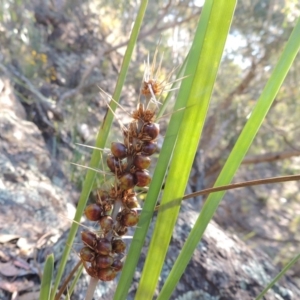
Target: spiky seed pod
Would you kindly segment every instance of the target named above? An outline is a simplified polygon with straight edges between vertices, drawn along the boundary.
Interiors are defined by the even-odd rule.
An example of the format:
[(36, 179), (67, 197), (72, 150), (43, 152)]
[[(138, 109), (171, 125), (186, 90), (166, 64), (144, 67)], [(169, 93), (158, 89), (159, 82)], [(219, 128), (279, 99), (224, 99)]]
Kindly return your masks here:
[(124, 253), (126, 249), (126, 245), (124, 241), (120, 239), (116, 239), (112, 241), (112, 252), (117, 253)]
[(144, 118), (144, 105), (142, 103), (138, 103), (137, 109), (132, 112), (132, 118), (135, 120), (143, 120)]
[(144, 170), (137, 170), (135, 173), (136, 182), (136, 186), (140, 187), (144, 187), (150, 184), (151, 180), (151, 177), (148, 171)]
[(143, 85), (141, 90), (141, 94), (145, 96), (146, 97), (152, 97), (153, 93), (155, 95), (159, 95), (162, 91), (163, 90), (163, 86), (161, 82), (158, 81), (153, 79), (149, 79), (149, 80), (143, 82)]
[(155, 123), (147, 123), (149, 124), (145, 124), (142, 129), (143, 137), (146, 141), (155, 140), (157, 137), (159, 133), (159, 124)]
[(95, 248), (95, 250), (98, 254), (105, 255), (109, 255), (109, 254), (112, 250), (112, 246), (110, 241), (106, 238), (101, 238), (97, 240), (97, 244)]
[(96, 254), (91, 248), (87, 247), (83, 247), (80, 251), (80, 257), (83, 261), (90, 262), (94, 261), (94, 260), (96, 256)]
[(127, 149), (125, 145), (121, 143), (116, 142), (112, 142), (114, 143), (111, 143), (111, 151), (113, 155), (117, 158), (122, 159), (126, 157), (127, 155)]
[[(97, 221), (101, 227), (101, 238), (95, 234), (90, 232), (82, 232), (82, 239), (86, 247), (81, 248), (80, 255), (81, 259), (85, 268), (90, 275), (103, 281), (109, 281), (115, 278), (118, 271), (122, 270), (123, 264), (119, 258), (126, 249), (126, 245), (121, 238), (122, 235), (126, 234), (129, 226), (135, 226), (139, 220), (139, 216), (135, 208), (139, 206), (134, 190), (134, 186), (145, 187), (151, 182), (151, 177), (147, 169), (151, 162), (150, 156), (156, 151), (157, 145), (156, 140), (159, 134), (159, 125), (154, 122), (155, 118), (156, 108), (152, 109), (157, 102), (155, 95), (160, 96), (166, 85), (163, 81), (159, 81), (153, 75), (155, 64), (151, 68), (145, 71), (144, 79), (141, 92), (145, 99), (144, 104), (139, 103), (136, 110), (132, 113), (133, 121), (126, 127), (122, 125), (122, 131), (124, 139), (123, 143), (115, 142), (111, 144), (111, 153), (107, 158), (107, 166), (113, 172), (116, 177), (115, 184), (109, 193), (103, 190), (98, 191), (98, 195), (97, 204), (88, 206), (85, 211), (88, 219)], [(110, 212), (116, 204), (112, 214)], [(119, 209), (121, 205), (121, 212), (117, 213)]]
[(97, 235), (95, 233), (88, 231), (82, 231), (81, 234), (81, 238), (83, 242), (84, 243), (88, 246), (93, 249), (95, 249), (97, 245)]
[(98, 279), (102, 280), (103, 281), (110, 281), (114, 279), (116, 277), (117, 273), (112, 267), (108, 267), (110, 268), (103, 269), (99, 269), (98, 272)]
[(123, 263), (121, 260), (117, 259), (116, 258), (111, 266), (111, 268), (112, 268), (117, 272), (119, 272), (121, 269), (122, 271)]
[(151, 161), (150, 157), (143, 155), (136, 155), (133, 160), (133, 162), (134, 166), (138, 169), (146, 169), (150, 166), (151, 162)]
[(139, 215), (138, 215), (137, 211), (133, 210), (128, 211), (130, 212), (125, 213), (122, 217), (120, 223), (121, 221), (122, 226), (126, 226), (130, 227), (134, 226), (138, 223), (139, 219)]
[(153, 110), (147, 109), (144, 111), (144, 115), (143, 118), (144, 122), (152, 122), (155, 114), (155, 111)]
[(135, 185), (135, 179), (133, 175), (134, 174), (129, 173), (125, 173), (124, 175), (119, 178), (120, 184), (120, 188), (124, 190), (128, 190), (134, 187)]
[(103, 212), (103, 210), (102, 206), (96, 203), (91, 203), (93, 204), (88, 205), (85, 210), (85, 214), (88, 220), (93, 221), (98, 221), (100, 219)]
[(93, 267), (99, 269), (104, 269), (109, 267), (113, 264), (114, 260), (113, 257), (112, 257), (108, 255), (98, 255), (95, 259), (93, 263)]
[(155, 152), (157, 148), (157, 146), (155, 142), (145, 142), (142, 146), (142, 154), (147, 155), (145, 156), (150, 156), (155, 153)]
[(112, 230), (114, 222), (112, 218), (109, 216), (104, 216), (100, 218), (99, 223), (102, 229), (105, 233), (110, 231), (111, 230)]

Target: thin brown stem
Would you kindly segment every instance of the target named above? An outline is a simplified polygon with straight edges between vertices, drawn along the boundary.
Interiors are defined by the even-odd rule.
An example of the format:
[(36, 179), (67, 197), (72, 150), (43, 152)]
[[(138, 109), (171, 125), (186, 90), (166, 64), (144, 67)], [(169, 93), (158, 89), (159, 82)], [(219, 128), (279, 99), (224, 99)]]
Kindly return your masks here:
[[(249, 186), (253, 186), (267, 184), (278, 183), (292, 181), (296, 181), (300, 180), (300, 175), (289, 175), (291, 176), (286, 176), (274, 177), (263, 179), (254, 180), (238, 183), (216, 187), (206, 189), (183, 196), (182, 200), (186, 200), (197, 196), (209, 194), (215, 192), (230, 190)], [(160, 209), (167, 209), (180, 204), (181, 199), (176, 199), (173, 201), (165, 205), (160, 205), (156, 206), (155, 211), (156, 211)]]
[(67, 286), (71, 279), (74, 275), (80, 266), (82, 262), (80, 261), (79, 261), (70, 273), (66, 279), (55, 297), (55, 300), (60, 300), (62, 295), (64, 292)]

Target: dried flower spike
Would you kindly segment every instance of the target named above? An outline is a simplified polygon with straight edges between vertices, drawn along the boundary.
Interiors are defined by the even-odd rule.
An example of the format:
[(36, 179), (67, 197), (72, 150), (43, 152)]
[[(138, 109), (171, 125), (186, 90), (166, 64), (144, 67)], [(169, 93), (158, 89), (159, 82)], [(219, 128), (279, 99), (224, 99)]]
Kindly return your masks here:
[(92, 277), (105, 281), (109, 281), (114, 279), (123, 266), (124, 254), (126, 250), (126, 245), (122, 238), (127, 232), (129, 227), (136, 226), (139, 220), (139, 216), (138, 211), (134, 209), (139, 207), (137, 196), (135, 190), (135, 186), (140, 187), (145, 187), (149, 185), (151, 181), (151, 176), (148, 170), (151, 163), (151, 155), (155, 153), (157, 146), (156, 140), (160, 132), (159, 125), (154, 122), (158, 100), (167, 85), (165, 81), (158, 80), (158, 74), (161, 67), (161, 60), (155, 73), (157, 51), (154, 56), (154, 63), (146, 68), (144, 76), (140, 96), (144, 99), (139, 99), (137, 107), (132, 113), (132, 121), (126, 126), (119, 121), (121, 125), (121, 131), (123, 135), (123, 142), (111, 142), (110, 153), (106, 158), (106, 163), (114, 179), (113, 187), (108, 191), (100, 188), (97, 192), (97, 203), (90, 204), (86, 207), (85, 214), (89, 220), (98, 222), (99, 228), (99, 236), (92, 232), (88, 231), (83, 231), (81, 235), (84, 246), (80, 252), (80, 257), (87, 272)]

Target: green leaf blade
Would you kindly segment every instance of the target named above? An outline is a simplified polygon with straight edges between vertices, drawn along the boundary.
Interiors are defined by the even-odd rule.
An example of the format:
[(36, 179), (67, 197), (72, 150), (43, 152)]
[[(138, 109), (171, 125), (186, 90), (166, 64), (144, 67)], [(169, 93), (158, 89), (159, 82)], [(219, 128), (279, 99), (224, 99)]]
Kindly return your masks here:
[(114, 300), (126, 299), (128, 291), (130, 287), (134, 272), (138, 262), (147, 233), (161, 189), (167, 170), (177, 138), (177, 134), (183, 117), (184, 111), (182, 110), (186, 105), (185, 99), (181, 97), (176, 103), (174, 108), (174, 112), (171, 118), (169, 126), (167, 130), (163, 145), (153, 176), (140, 217), (140, 219), (136, 229), (122, 270), (121, 277), (114, 296)]
[[(187, 103), (180, 129), (174, 151), (171, 165), (167, 179), (161, 205), (161, 207), (178, 199), (178, 203), (171, 208), (166, 210), (160, 210), (157, 219), (155, 229), (148, 253), (139, 288), (136, 295), (136, 299), (152, 299), (163, 264), (170, 240), (180, 207), (180, 200), (184, 193), (204, 123), (210, 99), (218, 68), (221, 58), (233, 12), (235, 6), (235, 2), (228, 5), (228, 1), (206, 1), (199, 22), (193, 45), (190, 52), (186, 70), (186, 75), (191, 75), (182, 83), (178, 98), (186, 98)], [(231, 14), (228, 14), (229, 19), (226, 18), (226, 12), (232, 8)]]
[[(116, 109), (120, 98), (122, 88), (124, 84), (131, 59), (132, 55), (138, 36), (146, 10), (148, 2), (147, 0), (142, 0), (130, 37), (124, 57), (114, 93), (112, 97), (114, 100), (110, 101), (110, 107), (102, 124), (98, 132), (95, 145), (96, 148), (104, 149), (113, 121), (114, 117), (113, 113)], [(78, 224), (83, 213), (96, 176), (96, 171), (88, 170), (84, 181), (81, 194), (74, 219), (77, 223), (73, 222), (70, 231), (66, 244), (68, 245), (72, 245), (79, 225)], [(54, 300), (56, 291), (58, 287), (64, 271), (65, 265), (66, 265), (71, 248), (67, 245), (64, 250), (60, 264), (55, 281), (51, 299)], [(99, 150), (94, 149), (92, 153), (91, 160), (89, 166), (91, 168), (96, 168), (99, 166), (101, 158), (101, 154)]]
[(52, 253), (51, 255), (47, 256), (46, 261), (44, 267), (41, 285), (41, 287), (39, 299), (42, 300), (48, 300), (50, 299), (51, 291), (51, 286), (53, 274), (54, 266), (54, 257)]
[[(274, 70), (250, 117), (238, 139), (219, 176), (214, 186), (217, 186), (229, 184), (247, 152), (267, 113), (272, 104), (279, 89), (300, 48), (300, 19), (294, 29), (277, 65)], [(168, 299), (179, 280), (192, 256), (194, 251), (202, 237), (205, 230), (209, 222), (213, 216), (225, 192), (218, 192), (210, 194), (204, 205), (198, 218), (182, 250), (171, 271), (158, 299)]]
[(256, 298), (255, 300), (259, 300), (263, 298), (263, 297), (267, 292), (267, 291), (275, 285), (286, 273), (300, 258), (300, 254), (298, 254), (280, 271), (277, 275), (266, 287)]

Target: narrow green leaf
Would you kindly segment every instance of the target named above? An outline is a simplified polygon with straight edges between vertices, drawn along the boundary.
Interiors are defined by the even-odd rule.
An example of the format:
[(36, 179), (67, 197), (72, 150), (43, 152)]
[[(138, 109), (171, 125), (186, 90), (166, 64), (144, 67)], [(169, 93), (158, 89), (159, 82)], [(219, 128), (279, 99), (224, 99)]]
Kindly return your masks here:
[[(114, 300), (126, 299), (128, 291), (130, 287), (134, 272), (140, 256), (151, 220), (157, 200), (161, 190), (165, 176), (177, 137), (177, 133), (183, 117), (184, 111), (183, 109), (186, 105), (186, 99), (182, 97), (178, 97), (174, 107), (174, 112), (171, 118), (161, 151), (145, 201), (140, 217), (139, 222), (135, 231), (121, 275), (114, 298)], [(184, 87), (185, 82), (181, 83)]]
[[(192, 47), (189, 56), (186, 69), (186, 74), (190, 76), (183, 81), (178, 97), (179, 98), (187, 99), (187, 103), (177, 140), (161, 203), (162, 206), (179, 198), (179, 200), (173, 207), (167, 210), (161, 209), (159, 212), (140, 283), (135, 299), (152, 299), (165, 257), (178, 214), (182, 196), (183, 196), (204, 123), (212, 91), (232, 17), (235, 5), (235, 1), (227, 1), (206, 1), (202, 11)], [(168, 130), (172, 130), (170, 123)], [(175, 137), (178, 132), (174, 132)]]
[[(116, 101), (110, 101), (110, 107), (113, 112), (115, 110), (120, 97), (122, 88), (126, 77), (133, 50), (136, 43), (137, 39), (148, 2), (147, 0), (142, 1), (131, 33), (130, 38), (124, 57), (120, 72), (113, 96), (111, 97)], [(84, 210), (96, 176), (96, 171), (88, 170), (84, 181), (80, 198), (74, 219), (75, 221), (79, 222)], [(114, 115), (109, 109), (99, 130), (96, 141), (95, 147), (100, 148), (104, 148), (113, 121)], [(54, 299), (56, 291), (60, 282), (71, 248), (66, 246), (63, 254), (54, 285), (52, 296), (52, 300)], [(96, 168), (99, 166), (101, 155), (100, 151), (94, 149), (89, 166), (89, 167)], [(78, 223), (74, 222), (71, 227), (69, 235), (67, 240), (66, 245), (72, 245), (78, 228)]]
[[(288, 71), (300, 48), (300, 19), (299, 19), (279, 60), (254, 109), (250, 117), (238, 139), (219, 176), (214, 186), (219, 186), (229, 184), (247, 152), (266, 115), (270, 108)], [(168, 299), (184, 271), (208, 224), (216, 210), (225, 192), (225, 191), (210, 194), (204, 205), (198, 218), (183, 248), (170, 273), (158, 299)]]
[[(156, 166), (150, 186), (144, 204), (140, 217), (140, 219), (134, 234), (121, 275), (114, 298), (114, 300), (126, 299), (128, 291), (131, 285), (132, 278), (140, 256), (151, 220), (164, 180), (167, 169), (172, 156), (173, 149), (177, 139), (178, 132), (183, 116), (186, 105), (187, 98), (183, 97), (188, 91), (190, 86), (186, 79), (183, 81), (179, 92), (182, 96), (177, 98), (174, 108), (174, 112), (171, 117), (164, 141)], [(196, 71), (191, 68), (187, 74), (192, 74)], [(185, 62), (179, 72), (181, 74), (183, 68), (184, 70), (186, 64)], [(177, 77), (182, 77), (179, 74)]]
[(52, 253), (51, 255), (47, 256), (47, 258), (44, 267), (41, 285), (41, 287), (39, 299), (42, 300), (49, 300), (50, 298), (51, 289), (51, 285), (54, 267), (54, 257)]
[(256, 299), (257, 300), (258, 300), (262, 299), (265, 294), (266, 294), (268, 290), (274, 286), (280, 279), (281, 277), (285, 275), (288, 270), (300, 259), (300, 254), (299, 254), (293, 258), (278, 274), (267, 286), (258, 296)]
[(83, 271), (83, 263), (79, 268), (71, 285), (68, 291), (69, 295), (72, 295), (73, 292), (80, 277)]

